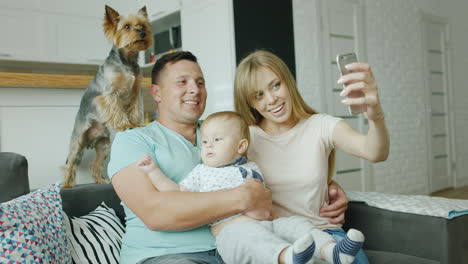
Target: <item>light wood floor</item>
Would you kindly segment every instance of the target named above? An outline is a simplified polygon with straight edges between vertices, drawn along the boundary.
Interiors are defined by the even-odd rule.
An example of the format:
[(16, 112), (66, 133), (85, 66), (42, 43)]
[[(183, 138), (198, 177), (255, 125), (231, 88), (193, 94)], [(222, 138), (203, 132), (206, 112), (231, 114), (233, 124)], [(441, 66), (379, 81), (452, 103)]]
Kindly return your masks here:
[(447, 198), (458, 199), (467, 199), (468, 201), (468, 186), (463, 186), (465, 187), (456, 188), (452, 188), (439, 191), (436, 192), (431, 194), (431, 196), (443, 197)]

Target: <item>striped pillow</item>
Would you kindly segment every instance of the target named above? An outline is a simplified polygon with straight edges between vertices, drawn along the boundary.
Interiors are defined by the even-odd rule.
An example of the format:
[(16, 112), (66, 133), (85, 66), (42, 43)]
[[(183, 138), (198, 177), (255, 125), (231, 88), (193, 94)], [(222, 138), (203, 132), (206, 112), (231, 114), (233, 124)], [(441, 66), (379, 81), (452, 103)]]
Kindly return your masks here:
[(72, 257), (74, 263), (119, 263), (120, 257), (121, 240), (125, 230), (119, 219), (116, 215), (114, 210), (102, 202), (95, 210), (84, 216), (78, 217), (68, 216), (64, 217), (64, 220), (67, 232), (67, 238)]

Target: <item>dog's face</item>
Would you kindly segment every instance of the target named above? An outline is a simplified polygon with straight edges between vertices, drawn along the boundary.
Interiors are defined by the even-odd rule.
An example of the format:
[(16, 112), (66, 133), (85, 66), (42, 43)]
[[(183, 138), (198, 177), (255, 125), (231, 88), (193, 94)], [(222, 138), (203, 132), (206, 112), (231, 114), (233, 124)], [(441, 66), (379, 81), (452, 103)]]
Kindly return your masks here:
[(105, 10), (104, 24), (103, 25), (106, 37), (119, 49), (125, 49), (129, 51), (138, 51), (145, 50), (153, 44), (153, 38), (151, 30), (151, 24), (150, 24), (147, 16), (146, 7), (144, 7), (135, 14), (130, 14), (122, 17), (117, 11), (106, 5)]

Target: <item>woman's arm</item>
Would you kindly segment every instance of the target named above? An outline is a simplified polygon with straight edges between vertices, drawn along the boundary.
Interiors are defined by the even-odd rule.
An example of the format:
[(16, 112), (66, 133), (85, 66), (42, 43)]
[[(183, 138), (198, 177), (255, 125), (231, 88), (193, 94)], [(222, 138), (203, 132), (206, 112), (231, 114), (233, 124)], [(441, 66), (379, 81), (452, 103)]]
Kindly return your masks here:
[(336, 126), (333, 132), (333, 139), (335, 146), (345, 152), (368, 160), (374, 162), (379, 162), (387, 159), (389, 152), (389, 135), (385, 124), (384, 115), (378, 95), (377, 86), (371, 70), (369, 64), (365, 63), (353, 63), (346, 66), (351, 71), (358, 71), (342, 76), (337, 82), (346, 85), (341, 94), (342, 96), (346, 96), (353, 91), (361, 91), (364, 95), (363, 97), (353, 98), (347, 98), (342, 101), (347, 105), (360, 105), (364, 110), (364, 115), (369, 121), (369, 129), (367, 134), (362, 134), (355, 130), (345, 121), (340, 121)]
[[(337, 82), (345, 85), (345, 87), (340, 95), (346, 96), (353, 91), (361, 91), (364, 96), (359, 98), (347, 98), (342, 101), (347, 105), (360, 105), (364, 111), (364, 115), (369, 121), (369, 129), (367, 134), (362, 134), (355, 130), (345, 121), (340, 121), (335, 127), (333, 133), (333, 140), (336, 148), (340, 149), (347, 153), (366, 159), (373, 162), (379, 162), (387, 159), (389, 152), (389, 138), (384, 119), (384, 114), (379, 100), (377, 86), (370, 67), (367, 63), (353, 63), (346, 66), (350, 71), (356, 71), (341, 77)], [(329, 184), (329, 205), (320, 209), (320, 216), (330, 218), (330, 223), (344, 223), (344, 217), (348, 204), (348, 200), (342, 188), (337, 183), (333, 182)]]
[(202, 193), (171, 191), (160, 192), (153, 185), (147, 175), (137, 168), (137, 164), (132, 164), (118, 172), (112, 178), (112, 184), (118, 196), (143, 222), (151, 230), (169, 231), (186, 230), (195, 228), (239, 213), (243, 213), (258, 219), (266, 220), (270, 220), (272, 205), (271, 192), (264, 187), (259, 181), (253, 180), (248, 181), (243, 185), (232, 189), (206, 193)]

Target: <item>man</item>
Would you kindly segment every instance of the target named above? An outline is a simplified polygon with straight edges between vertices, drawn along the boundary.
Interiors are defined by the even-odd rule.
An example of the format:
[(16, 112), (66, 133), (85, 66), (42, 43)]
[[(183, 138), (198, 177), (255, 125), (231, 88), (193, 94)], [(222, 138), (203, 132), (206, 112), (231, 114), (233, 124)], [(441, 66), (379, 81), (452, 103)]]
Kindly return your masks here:
[[(152, 73), (151, 95), (157, 103), (158, 120), (143, 127), (117, 133), (113, 142), (108, 170), (113, 186), (121, 200), (126, 214), (126, 232), (124, 236), (121, 254), (121, 263), (223, 263), (215, 250), (215, 241), (206, 224), (237, 214), (242, 213), (260, 220), (271, 220), (272, 201), (270, 192), (258, 180), (249, 180), (243, 185), (233, 189), (207, 193), (177, 192), (159, 192), (145, 175), (137, 169), (135, 163), (143, 154), (149, 154), (167, 176), (178, 184), (200, 161), (199, 148), (200, 144), (199, 127), (200, 123), (199, 118), (204, 112), (207, 95), (203, 74), (194, 55), (189, 52), (176, 52), (163, 57), (155, 63)], [(339, 202), (332, 204), (328, 209), (329, 216), (338, 216), (337, 221), (342, 221), (347, 202), (340, 188)]]

